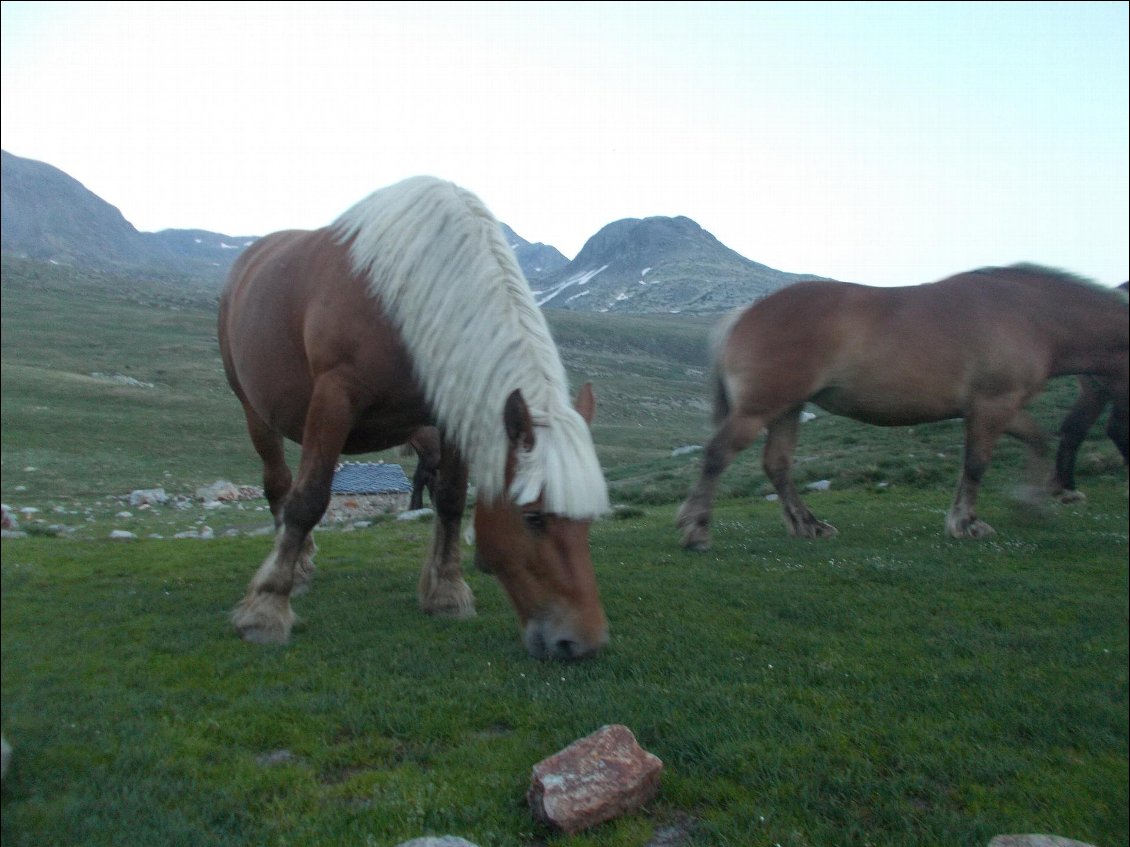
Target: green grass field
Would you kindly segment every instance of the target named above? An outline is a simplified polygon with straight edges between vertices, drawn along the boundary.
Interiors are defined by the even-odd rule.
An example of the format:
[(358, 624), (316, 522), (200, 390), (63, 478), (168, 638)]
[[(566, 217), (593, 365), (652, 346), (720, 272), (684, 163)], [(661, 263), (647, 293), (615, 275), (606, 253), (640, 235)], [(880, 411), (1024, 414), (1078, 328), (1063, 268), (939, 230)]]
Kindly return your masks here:
[[(236, 639), (226, 619), (270, 542), (248, 535), (207, 541), (145, 539), (204, 519), (194, 510), (154, 509), (121, 525), (144, 537), (126, 544), (106, 540), (131, 489), (161, 486), (179, 495), (220, 478), (255, 484), (259, 473), (234, 400), (222, 381), (209, 296), (163, 288), (143, 291), (4, 259), (2, 501), (37, 508), (32, 537), (2, 541), (3, 729), (16, 753), (3, 793), (3, 844), (391, 845), (422, 835), (457, 834), (485, 847), (699, 845), (985, 845), (996, 834), (1043, 831), (1109, 847), (1128, 844), (1128, 558), (1126, 473), (1115, 450), (1095, 431), (1081, 453), (1079, 479), (1088, 501), (1032, 513), (1019, 510), (1007, 494), (1019, 478), (1021, 450), (1004, 441), (987, 478), (979, 512), (999, 533), (983, 543), (948, 540), (942, 530), (961, 456), (959, 424), (883, 430), (823, 415), (803, 426), (797, 478), (831, 480), (832, 490), (807, 495), (812, 509), (841, 530), (830, 542), (788, 539), (752, 449), (725, 476), (709, 554), (680, 549), (673, 514), (697, 472), (698, 454), (671, 455), (708, 437), (704, 319), (548, 313), (572, 379), (594, 381), (600, 406), (594, 432), (616, 504), (630, 505), (593, 527), (592, 548), (613, 641), (598, 659), (578, 664), (536, 663), (522, 649), (515, 617), (498, 585), (471, 569), (479, 615), (466, 622), (427, 618), (416, 608), (415, 585), (431, 526), (383, 520), (364, 530), (319, 532), (319, 567), (310, 593), (294, 601), (301, 622), (286, 648), (253, 647)], [(524, 801), (533, 764), (606, 723), (623, 723), (665, 764), (659, 796), (647, 808), (572, 837), (536, 825)], [(1039, 418), (1053, 428), (1074, 394), (1071, 381), (1058, 381), (1036, 407)], [(207, 515), (217, 530), (265, 523), (261, 510)]]

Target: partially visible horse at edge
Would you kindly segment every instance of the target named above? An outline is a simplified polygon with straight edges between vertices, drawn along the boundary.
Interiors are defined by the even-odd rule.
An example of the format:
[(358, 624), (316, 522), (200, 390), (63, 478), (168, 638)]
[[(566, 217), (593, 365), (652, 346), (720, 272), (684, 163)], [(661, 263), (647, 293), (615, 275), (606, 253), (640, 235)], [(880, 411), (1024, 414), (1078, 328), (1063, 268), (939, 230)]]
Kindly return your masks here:
[[(1076, 488), (1075, 468), (1078, 451), (1090, 429), (1100, 417), (1105, 409), (1112, 404), (1113, 396), (1109, 385), (1100, 377), (1085, 375), (1078, 377), (1078, 395), (1059, 428), (1060, 439), (1055, 462), (1055, 471), (1052, 482), (1052, 493), (1062, 502), (1068, 503), (1084, 500), (1086, 496)], [(1130, 461), (1127, 451), (1128, 436), (1126, 417), (1112, 413), (1108, 418), (1106, 433), (1122, 454), (1124, 465)], [(1118, 288), (1127, 292), (1130, 282), (1123, 282)]]
[[(421, 427), (436, 426), (442, 439), (434, 493), (436, 516), (431, 547), (419, 575), (418, 600), (425, 613), (473, 616), (474, 596), (462, 576), (459, 530), (471, 473), (477, 482), (475, 512), (476, 564), (499, 579), (519, 618), (527, 651), (537, 658), (575, 659), (596, 654), (608, 641), (608, 626), (599, 597), (589, 544), (589, 524), (608, 509), (607, 489), (588, 427), (596, 408), (591, 385), (584, 385), (573, 404), (558, 350), (497, 220), (475, 195), (451, 183), (429, 177), (415, 177), (372, 193), (323, 229), (281, 231), (258, 240), (237, 259), (221, 297), (218, 318), (219, 342), (226, 376), (243, 409), (252, 443), (262, 460), (264, 487), (277, 529), (274, 546), (231, 615), (234, 628), (246, 641), (286, 643), (295, 619), (289, 598), (303, 589), (313, 573), (313, 531), (328, 506), (334, 466), (340, 454), (374, 452), (406, 443)], [(284, 458), (284, 437), (303, 445), (296, 478)]]
[[(998, 438), (1005, 432), (1027, 444), (1030, 465), (1047, 464), (1047, 437), (1025, 408), (1055, 375), (1086, 374), (1103, 379), (1110, 390), (1117, 425), (1111, 430), (1126, 455), (1128, 362), (1128, 311), (1126, 294), (1059, 271), (1029, 264), (969, 271), (931, 284), (886, 288), (833, 281), (797, 281), (728, 316), (715, 328), (714, 341), (715, 434), (704, 452), (699, 480), (675, 516), (683, 546), (697, 550), (710, 547), (709, 525), (717, 480), (737, 455), (765, 431), (763, 467), (778, 495), (786, 528), (792, 536), (814, 538), (833, 536), (837, 529), (815, 517), (800, 497), (791, 476), (802, 408), (810, 402), (831, 413), (879, 426), (903, 426), (963, 418), (966, 439), (957, 493), (944, 521), (947, 533), (954, 538), (982, 538), (994, 532), (975, 512), (978, 491)], [(1045, 489), (1050, 473), (1039, 478)]]
[(423, 495), (426, 490), (431, 502), (435, 503), (435, 481), (441, 455), (442, 446), (438, 429), (432, 425), (419, 428), (401, 448), (400, 455), (405, 456), (415, 455), (418, 459), (413, 475), (409, 506), (409, 510), (418, 510), (423, 508)]

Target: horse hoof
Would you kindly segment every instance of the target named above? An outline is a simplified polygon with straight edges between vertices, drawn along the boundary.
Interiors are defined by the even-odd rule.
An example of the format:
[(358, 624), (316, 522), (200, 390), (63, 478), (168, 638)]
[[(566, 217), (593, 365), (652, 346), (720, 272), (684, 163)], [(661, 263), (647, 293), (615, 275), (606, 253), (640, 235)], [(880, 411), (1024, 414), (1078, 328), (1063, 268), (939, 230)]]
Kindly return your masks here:
[(289, 639), (288, 634), (262, 627), (236, 627), (237, 633), (243, 641), (251, 644), (264, 645), (285, 645)]
[(1058, 502), (1065, 505), (1070, 504), (1086, 502), (1086, 496), (1083, 492), (1076, 490), (1069, 490), (1065, 489), (1056, 495)]
[(812, 540), (832, 538), (838, 535), (838, 530), (833, 526), (827, 523), (820, 521), (815, 522), (800, 524), (789, 527), (790, 533), (794, 537)]
[(245, 600), (232, 612), (231, 620), (233, 627), (242, 640), (249, 643), (260, 644), (287, 644), (295, 620), (295, 616), (289, 605), (288, 598), (276, 595), (259, 595)]
[(681, 546), (689, 550), (700, 552), (708, 551), (711, 546), (710, 530), (707, 522), (698, 522), (690, 520), (678, 520), (677, 527), (682, 531)]
[(473, 594), (469, 586), (462, 579), (455, 583), (448, 583), (436, 585), (426, 596), (421, 596), (420, 601), (421, 608), (425, 613), (433, 616), (463, 619), (474, 617), (476, 613)]
[(952, 538), (963, 539), (977, 540), (990, 537), (996, 534), (996, 530), (983, 521), (976, 519), (963, 526), (955, 527), (950, 528), (950, 534)]
[(711, 548), (711, 542), (708, 540), (691, 540), (683, 539), (682, 544), (683, 548), (695, 552), (708, 552)]

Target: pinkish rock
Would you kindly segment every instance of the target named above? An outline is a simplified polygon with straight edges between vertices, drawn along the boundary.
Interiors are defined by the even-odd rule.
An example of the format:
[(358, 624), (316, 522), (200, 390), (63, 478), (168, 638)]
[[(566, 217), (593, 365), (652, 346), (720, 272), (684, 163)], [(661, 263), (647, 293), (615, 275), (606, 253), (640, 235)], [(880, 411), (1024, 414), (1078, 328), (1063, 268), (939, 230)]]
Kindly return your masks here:
[(577, 741), (534, 766), (527, 799), (536, 819), (565, 833), (573, 833), (638, 809), (651, 800), (657, 793), (663, 764), (658, 757), (642, 749), (631, 731), (623, 725), (606, 725), (590, 735)]

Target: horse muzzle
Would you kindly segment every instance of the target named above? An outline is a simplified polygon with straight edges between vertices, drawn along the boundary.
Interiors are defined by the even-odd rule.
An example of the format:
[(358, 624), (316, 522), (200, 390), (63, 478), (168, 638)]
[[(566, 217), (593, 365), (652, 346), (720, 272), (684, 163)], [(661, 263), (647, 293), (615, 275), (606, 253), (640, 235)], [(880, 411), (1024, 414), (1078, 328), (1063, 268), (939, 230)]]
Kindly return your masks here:
[(523, 640), (528, 653), (535, 659), (572, 661), (594, 657), (606, 646), (609, 640), (607, 624), (602, 624), (595, 632), (585, 633), (578, 628), (565, 622), (542, 619), (531, 619), (526, 626)]

